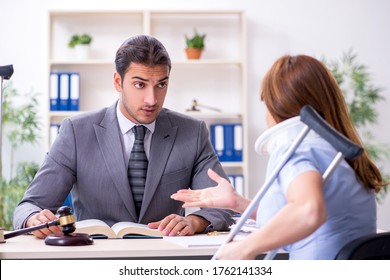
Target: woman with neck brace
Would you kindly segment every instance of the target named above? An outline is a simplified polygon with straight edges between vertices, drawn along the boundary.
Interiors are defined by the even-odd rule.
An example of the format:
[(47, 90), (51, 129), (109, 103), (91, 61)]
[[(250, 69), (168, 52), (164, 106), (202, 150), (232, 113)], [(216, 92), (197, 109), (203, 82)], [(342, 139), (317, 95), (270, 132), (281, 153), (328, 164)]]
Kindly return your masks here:
[[(279, 173), (251, 217), (256, 220), (259, 229), (252, 233), (243, 240), (228, 243), (218, 255), (217, 259), (253, 259), (258, 255), (281, 247), (289, 253), (290, 259), (333, 259), (342, 246), (351, 240), (367, 234), (376, 233), (376, 208), (375, 193), (387, 184), (382, 178), (378, 169), (368, 156), (367, 152), (352, 162), (342, 161), (324, 185), (321, 176), (337, 153), (332, 146), (312, 130)], [(262, 84), (261, 99), (266, 104), (266, 118), (268, 129), (256, 140), (255, 149), (258, 154), (269, 156), (267, 176), (274, 170), (279, 161), (304, 126), (299, 119), (300, 109), (305, 105), (310, 105), (335, 129), (358, 145), (363, 145), (351, 121), (343, 95), (330, 71), (317, 59), (304, 55), (292, 56), (286, 55), (277, 60), (265, 76)], [(242, 214), (251, 201), (236, 192), (230, 183), (210, 169), (207, 175), (217, 183), (216, 187), (199, 190), (181, 190), (170, 197), (185, 202), (183, 207), (205, 207), (230, 209)]]

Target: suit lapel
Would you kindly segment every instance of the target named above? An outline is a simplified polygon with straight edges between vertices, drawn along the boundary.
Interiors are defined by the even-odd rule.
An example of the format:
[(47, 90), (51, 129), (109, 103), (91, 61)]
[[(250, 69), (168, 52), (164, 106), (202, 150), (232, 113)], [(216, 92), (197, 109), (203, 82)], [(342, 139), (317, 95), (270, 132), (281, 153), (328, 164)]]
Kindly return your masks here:
[(98, 143), (106, 165), (106, 167), (126, 207), (135, 222), (137, 219), (136, 211), (134, 206), (133, 199), (129, 186), (127, 175), (126, 166), (122, 149), (117, 147), (122, 147), (122, 142), (120, 138), (120, 131), (116, 115), (116, 102), (114, 105), (108, 108), (105, 116), (100, 124), (94, 124), (94, 128)]
[(177, 126), (173, 127), (172, 126), (167, 115), (163, 109), (160, 114), (156, 121), (156, 128), (153, 134), (151, 143), (148, 169), (145, 190), (142, 206), (140, 214), (140, 221), (147, 210), (159, 183), (162, 176), (174, 143), (176, 138), (177, 130)]

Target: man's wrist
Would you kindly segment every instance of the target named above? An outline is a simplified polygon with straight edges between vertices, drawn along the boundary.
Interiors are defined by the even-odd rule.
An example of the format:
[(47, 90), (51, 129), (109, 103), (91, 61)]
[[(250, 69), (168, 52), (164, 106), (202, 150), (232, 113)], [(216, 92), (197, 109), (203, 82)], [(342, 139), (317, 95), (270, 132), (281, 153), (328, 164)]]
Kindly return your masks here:
[(40, 212), (32, 212), (24, 221), (21, 228), (25, 228), (29, 227), (27, 224), (27, 223), (31, 217), (39, 213)]
[(197, 233), (206, 233), (210, 231), (213, 227), (209, 221), (204, 218), (200, 216), (191, 214), (192, 215), (188, 215), (187, 218), (191, 219), (194, 227), (194, 232)]

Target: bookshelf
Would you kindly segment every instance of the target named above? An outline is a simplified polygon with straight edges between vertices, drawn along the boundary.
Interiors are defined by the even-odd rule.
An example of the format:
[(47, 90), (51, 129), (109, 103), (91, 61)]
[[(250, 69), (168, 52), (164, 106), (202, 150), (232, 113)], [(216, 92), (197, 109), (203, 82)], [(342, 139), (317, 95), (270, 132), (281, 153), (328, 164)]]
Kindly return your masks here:
[[(177, 10), (165, 10), (161, 11), (143, 10), (52, 10), (48, 12), (48, 62), (47, 71), (48, 97), (50, 89), (49, 76), (51, 72), (80, 72), (80, 86), (79, 111), (50, 111), (48, 106), (48, 130), (47, 149), (51, 142), (50, 124), (60, 124), (64, 118), (84, 112), (109, 106), (117, 100), (118, 96), (113, 86), (114, 59), (116, 51), (125, 39), (136, 34), (149, 34), (159, 39), (167, 49), (172, 61), (172, 68), (168, 93), (164, 107), (204, 120), (209, 125), (216, 123), (241, 123), (243, 127), (243, 161), (222, 162), (227, 174), (242, 174), (244, 181), (244, 195), (248, 194), (247, 180), (248, 176), (248, 143), (246, 49), (246, 26), (245, 15), (242, 11), (206, 10), (193, 11)], [(187, 60), (185, 56), (185, 34), (191, 35), (196, 27), (199, 33), (206, 33), (205, 49), (200, 60)], [(93, 38), (89, 59), (77, 59), (73, 49), (68, 48), (69, 38), (74, 34), (89, 33)], [(188, 111), (194, 98), (201, 104), (220, 109), (221, 113), (201, 108), (199, 112)]]

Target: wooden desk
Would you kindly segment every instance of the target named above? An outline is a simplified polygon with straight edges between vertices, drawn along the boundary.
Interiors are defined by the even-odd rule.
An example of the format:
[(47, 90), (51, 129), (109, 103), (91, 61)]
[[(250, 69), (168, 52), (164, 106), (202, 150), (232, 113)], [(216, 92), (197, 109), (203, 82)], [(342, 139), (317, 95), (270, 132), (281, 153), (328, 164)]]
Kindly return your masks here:
[(97, 259), (101, 258), (106, 259), (210, 259), (219, 247), (207, 247), (189, 248), (161, 239), (95, 239), (93, 245), (83, 246), (47, 246), (42, 239), (38, 239), (31, 235), (23, 235), (13, 238), (7, 239), (5, 243), (0, 244), (0, 259)]

